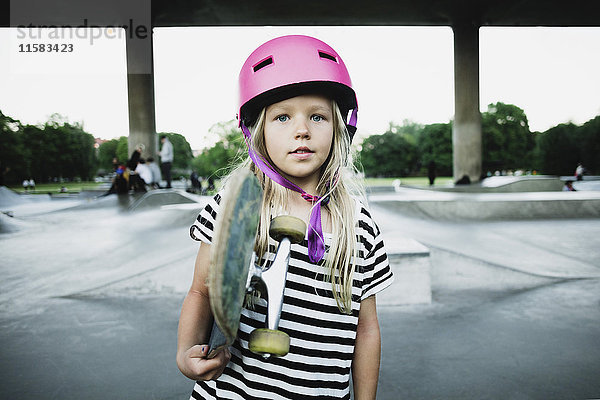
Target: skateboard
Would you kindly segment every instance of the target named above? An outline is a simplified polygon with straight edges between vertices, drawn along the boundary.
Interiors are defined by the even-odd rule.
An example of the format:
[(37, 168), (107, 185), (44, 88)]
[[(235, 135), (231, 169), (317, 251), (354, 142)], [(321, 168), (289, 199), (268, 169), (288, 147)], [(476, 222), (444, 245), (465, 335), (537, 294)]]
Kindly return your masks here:
[(273, 219), (269, 229), (270, 236), (279, 242), (274, 261), (267, 270), (255, 264), (254, 248), (261, 210), (262, 200), (262, 189), (256, 177), (248, 170), (241, 170), (232, 175), (228, 181), (226, 190), (221, 201), (211, 248), (211, 260), (208, 277), (209, 300), (214, 321), (209, 342), (208, 358), (214, 357), (219, 351), (230, 346), (236, 338), (242, 309), (246, 295), (252, 292), (255, 288), (266, 295), (268, 304), (265, 327), (252, 331), (249, 340), (249, 350), (266, 358), (272, 356), (283, 356), (288, 353), (290, 340), (287, 334), (278, 330), (279, 319), (281, 311), (290, 253), (291, 244), (301, 242), (305, 237), (306, 225), (302, 220), (289, 216), (280, 216)]

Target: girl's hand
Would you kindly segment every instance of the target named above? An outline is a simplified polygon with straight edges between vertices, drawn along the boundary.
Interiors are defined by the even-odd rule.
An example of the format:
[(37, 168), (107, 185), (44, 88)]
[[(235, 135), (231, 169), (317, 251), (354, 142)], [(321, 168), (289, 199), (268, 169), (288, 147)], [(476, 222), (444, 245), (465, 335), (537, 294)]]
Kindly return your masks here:
[(177, 357), (177, 363), (180, 370), (184, 375), (193, 380), (197, 380), (204, 381), (217, 379), (222, 373), (231, 358), (231, 354), (229, 349), (222, 350), (212, 359), (207, 359), (208, 349), (208, 345), (195, 345), (180, 356)]

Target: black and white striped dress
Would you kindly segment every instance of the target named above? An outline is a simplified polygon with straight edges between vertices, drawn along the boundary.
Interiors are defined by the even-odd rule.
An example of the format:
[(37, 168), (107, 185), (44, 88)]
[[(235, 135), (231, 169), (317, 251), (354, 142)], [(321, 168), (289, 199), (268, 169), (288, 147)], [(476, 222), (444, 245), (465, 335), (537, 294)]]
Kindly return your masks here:
[[(264, 359), (248, 350), (248, 338), (252, 329), (265, 327), (266, 303), (262, 298), (252, 310), (244, 309), (241, 318), (238, 336), (231, 349), (232, 358), (220, 378), (215, 381), (197, 382), (190, 399), (349, 399), (349, 380), (361, 300), (375, 294), (391, 284), (393, 277), (379, 230), (367, 209), (357, 202), (357, 234), (359, 259), (356, 265), (353, 279), (352, 300), (352, 314), (344, 314), (340, 312), (333, 297), (330, 283), (324, 280), (325, 269), (322, 261), (317, 265), (309, 262), (307, 241), (292, 246), (279, 329), (290, 335), (290, 351), (285, 357)], [(189, 231), (192, 238), (210, 244), (221, 197), (217, 194), (201, 212)], [(270, 239), (269, 250), (265, 257), (272, 261), (277, 243)], [(325, 234), (326, 250), (332, 238)]]

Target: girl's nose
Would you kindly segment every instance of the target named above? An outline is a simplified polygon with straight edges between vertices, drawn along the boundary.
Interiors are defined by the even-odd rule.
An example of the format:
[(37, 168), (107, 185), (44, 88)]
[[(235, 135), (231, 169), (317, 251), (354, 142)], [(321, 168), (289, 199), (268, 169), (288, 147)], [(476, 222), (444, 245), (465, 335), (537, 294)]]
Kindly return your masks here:
[(296, 133), (295, 138), (298, 139), (306, 139), (310, 138), (310, 134), (307, 123), (304, 121), (300, 121), (297, 126), (296, 129)]

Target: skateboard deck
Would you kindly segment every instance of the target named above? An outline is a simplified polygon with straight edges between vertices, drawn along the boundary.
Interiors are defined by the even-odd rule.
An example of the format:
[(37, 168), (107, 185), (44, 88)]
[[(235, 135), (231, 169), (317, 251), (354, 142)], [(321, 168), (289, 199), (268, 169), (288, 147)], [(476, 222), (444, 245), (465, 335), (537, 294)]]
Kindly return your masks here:
[(214, 321), (211, 337), (209, 341), (209, 358), (213, 357), (222, 349), (232, 344), (237, 334), (241, 312), (245, 298), (250, 267), (254, 262), (254, 246), (260, 217), (262, 200), (262, 189), (256, 177), (248, 170), (240, 170), (230, 177), (221, 201), (211, 248), (211, 262), (208, 277), (208, 284), (210, 303)]

